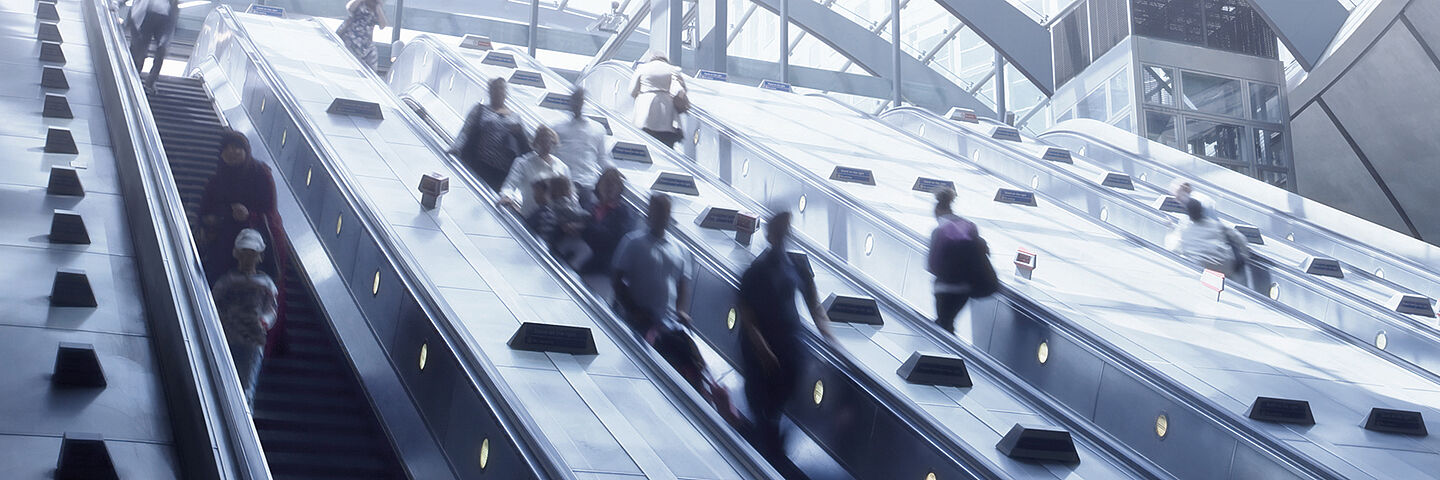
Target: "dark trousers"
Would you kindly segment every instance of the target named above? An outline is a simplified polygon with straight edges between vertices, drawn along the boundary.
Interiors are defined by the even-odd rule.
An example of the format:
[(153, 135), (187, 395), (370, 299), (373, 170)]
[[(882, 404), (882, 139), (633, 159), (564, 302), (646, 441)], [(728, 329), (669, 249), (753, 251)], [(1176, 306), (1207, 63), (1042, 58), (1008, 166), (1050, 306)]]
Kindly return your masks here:
[[(483, 161), (476, 160), (466, 161), (465, 162), (477, 177), (493, 190), (499, 191), (507, 177), (509, 173), (508, 169), (502, 169)], [(522, 188), (529, 188), (529, 186), (522, 186)]]
[(937, 324), (946, 331), (953, 333), (955, 328), (955, 319), (960, 312), (969, 300), (969, 296), (965, 294), (941, 293), (935, 294), (935, 301), (937, 313)]
[[(753, 352), (746, 348), (742, 348), (745, 360), (743, 366), (745, 382), (745, 395), (752, 417), (752, 443), (758, 452), (787, 479), (806, 478), (786, 454), (781, 422), (785, 403), (789, 396), (798, 386), (801, 365), (796, 358), (777, 352), (779, 366), (778, 371), (767, 372)], [(771, 344), (777, 348), (781, 345)]]
[(644, 131), (661, 142), (672, 148), (674, 148), (679, 141), (683, 139), (683, 135), (677, 131), (660, 131), (644, 128), (643, 131)]
[(140, 73), (151, 44), (156, 44), (154, 60), (147, 84), (153, 86), (159, 77), (161, 68), (168, 49), (168, 37), (173, 33), (174, 23), (169, 15), (162, 15), (151, 12), (144, 16), (144, 20), (131, 39), (130, 50), (137, 72)]

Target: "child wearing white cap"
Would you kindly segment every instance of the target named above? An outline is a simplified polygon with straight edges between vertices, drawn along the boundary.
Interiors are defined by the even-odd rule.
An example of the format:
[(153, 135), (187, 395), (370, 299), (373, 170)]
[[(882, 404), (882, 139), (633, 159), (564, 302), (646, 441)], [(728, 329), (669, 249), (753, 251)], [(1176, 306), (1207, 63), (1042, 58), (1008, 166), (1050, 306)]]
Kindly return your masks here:
[(241, 230), (235, 240), (233, 254), (236, 260), (236, 269), (228, 272), (218, 279), (212, 289), (212, 294), (247, 401), (253, 407), (255, 387), (263, 358), (268, 330), (274, 326), (276, 320), (278, 289), (270, 276), (258, 269), (265, 247), (265, 241), (258, 231), (247, 228)]

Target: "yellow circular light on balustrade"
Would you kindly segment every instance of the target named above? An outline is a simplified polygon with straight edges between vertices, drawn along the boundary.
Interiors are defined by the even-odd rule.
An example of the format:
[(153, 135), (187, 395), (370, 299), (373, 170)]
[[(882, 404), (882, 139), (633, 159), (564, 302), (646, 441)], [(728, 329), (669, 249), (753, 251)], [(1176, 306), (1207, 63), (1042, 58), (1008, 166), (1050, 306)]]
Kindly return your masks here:
[(1383, 268), (1377, 268), (1374, 273), (1376, 277), (1380, 279), (1384, 279), (1386, 277), (1385, 276)]
[(735, 328), (737, 321), (737, 313), (735, 308), (730, 308), (727, 314), (727, 328), (732, 330)]
[(377, 270), (374, 275), (372, 285), (372, 296), (378, 295), (378, 292), (380, 284), (381, 272)]
[(798, 203), (798, 209), (797, 207), (799, 213), (804, 213), (806, 209), (807, 203), (807, 199), (806, 195), (802, 194), (799, 198)]
[(418, 363), (419, 369), (423, 371), (426, 368), (428, 360), (428, 344), (422, 343), (419, 353), (419, 359)]
[(1268, 296), (1273, 300), (1277, 300), (1280, 295), (1280, 289), (1278, 283), (1272, 283), (1270, 287), (1268, 292)]
[(1037, 359), (1041, 365), (1047, 363), (1050, 355), (1050, 349), (1047, 341), (1042, 341), (1039, 345), (1037, 349)]
[(925, 480), (937, 480), (937, 477), (935, 473), (931, 472), (926, 475)]
[(874, 247), (874, 239), (873, 234), (867, 234), (864, 243), (864, 255), (869, 256), (873, 253)]
[(1388, 339), (1387, 335), (1385, 331), (1379, 331), (1376, 336), (1374, 343), (1376, 347), (1382, 350), (1386, 349), (1388, 345)]
[(308, 167), (306, 175), (305, 184), (307, 187), (311, 185), (313, 174), (313, 166), (309, 168)]
[(1030, 182), (1030, 186), (1032, 190), (1034, 190), (1038, 189), (1038, 187), (1040, 180), (1037, 174), (1036, 176), (1032, 176), (1032, 178)]
[(816, 406), (820, 405), (823, 399), (824, 395), (824, 388), (822, 380), (817, 380), (814, 385), (813, 392), (813, 401)]
[(488, 459), (490, 452), (490, 442), (488, 438), (482, 439), (479, 455), (479, 466), (483, 471), (488, 465)]
[(337, 237), (341, 233), (343, 224), (343, 214), (338, 216), (337, 215), (336, 230), (335, 228)]
[(1099, 216), (1100, 220), (1104, 221), (1108, 221), (1109, 214), (1108, 207), (1102, 206)]
[(281, 144), (282, 147), (285, 146), (288, 138), (288, 129), (282, 131), (282, 135)]
[(1162, 413), (1157, 416), (1155, 423), (1155, 432), (1158, 437), (1162, 439), (1167, 437), (1169, 426), (1168, 414)]

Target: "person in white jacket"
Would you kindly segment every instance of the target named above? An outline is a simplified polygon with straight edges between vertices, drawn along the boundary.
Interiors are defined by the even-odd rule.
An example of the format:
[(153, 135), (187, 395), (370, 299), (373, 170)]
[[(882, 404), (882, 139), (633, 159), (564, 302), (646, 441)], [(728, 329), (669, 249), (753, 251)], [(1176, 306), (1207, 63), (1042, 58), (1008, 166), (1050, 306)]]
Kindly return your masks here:
[(605, 140), (605, 127), (583, 115), (585, 92), (583, 88), (578, 88), (570, 95), (569, 104), (572, 118), (564, 122), (551, 126), (558, 136), (559, 143), (555, 154), (568, 166), (577, 197), (593, 201), (590, 197), (602, 170), (611, 166)]
[(631, 95), (634, 101), (633, 123), (661, 142), (673, 147), (683, 138), (680, 128), (679, 113), (675, 105), (675, 97), (685, 91), (686, 87), (681, 76), (680, 69), (670, 64), (666, 56), (657, 52), (653, 52), (648, 55), (647, 60), (636, 68), (631, 80)]
[(1166, 238), (1166, 247), (1207, 269), (1218, 271), (1232, 277), (1242, 274), (1245, 260), (1246, 246), (1244, 238), (1235, 230), (1226, 226), (1208, 215), (1201, 201), (1191, 198), (1185, 204), (1189, 222), (1178, 228)]
[[(536, 202), (530, 200), (533, 183), (558, 177), (570, 179), (570, 172), (566, 164), (551, 154), (558, 142), (557, 133), (548, 127), (540, 126), (535, 132), (532, 142), (533, 151), (516, 159), (500, 189), (500, 203), (516, 209), (523, 216), (528, 217), (538, 206)], [(578, 204), (572, 189), (566, 201), (571, 204)]]

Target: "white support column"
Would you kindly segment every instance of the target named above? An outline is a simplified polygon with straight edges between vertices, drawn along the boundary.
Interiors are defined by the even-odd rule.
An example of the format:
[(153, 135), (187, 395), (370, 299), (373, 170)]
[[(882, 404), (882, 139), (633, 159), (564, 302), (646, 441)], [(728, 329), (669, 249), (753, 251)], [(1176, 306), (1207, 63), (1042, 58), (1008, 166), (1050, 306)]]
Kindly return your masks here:
[(722, 72), (727, 71), (728, 55), (728, 4), (727, 0), (699, 0), (698, 9), (699, 10), (696, 47), (697, 65), (700, 69)]
[(902, 48), (900, 30), (901, 0), (891, 0), (892, 11), (891, 18), (892, 62), (893, 73), (892, 71), (893, 92), (891, 102), (893, 106), (898, 107), (902, 105), (902, 61), (904, 53)]
[(781, 50), (779, 58), (780, 71), (780, 82), (789, 83), (789, 59), (790, 55), (789, 42), (789, 28), (790, 24), (789, 5), (790, 0), (780, 0), (780, 30), (777, 44)]
[(650, 11), (650, 50), (665, 54), (673, 65), (681, 65), (683, 61), (681, 57), (683, 53), (682, 42), (684, 7), (683, 0), (648, 0), (651, 6)]

